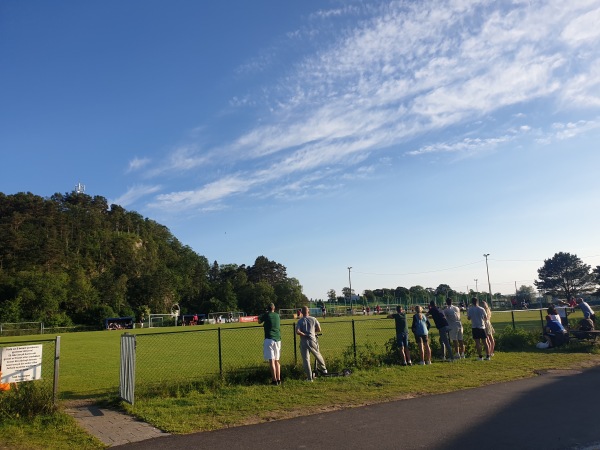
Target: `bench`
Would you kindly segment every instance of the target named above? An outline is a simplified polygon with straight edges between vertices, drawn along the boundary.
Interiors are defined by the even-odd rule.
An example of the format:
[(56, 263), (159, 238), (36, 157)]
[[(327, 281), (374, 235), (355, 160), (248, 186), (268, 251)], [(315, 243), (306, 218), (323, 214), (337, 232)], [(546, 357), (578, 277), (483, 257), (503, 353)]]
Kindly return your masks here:
[(600, 330), (583, 331), (579, 330), (569, 330), (570, 337), (580, 341), (596, 342), (597, 339), (600, 334)]

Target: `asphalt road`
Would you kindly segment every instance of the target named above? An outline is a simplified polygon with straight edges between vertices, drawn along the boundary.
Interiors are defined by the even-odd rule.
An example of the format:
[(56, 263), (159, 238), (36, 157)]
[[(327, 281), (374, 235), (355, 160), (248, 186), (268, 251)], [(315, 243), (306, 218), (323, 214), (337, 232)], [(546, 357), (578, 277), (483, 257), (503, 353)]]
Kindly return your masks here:
[(598, 423), (598, 409), (600, 405), (600, 366), (579, 371), (551, 371), (536, 377), (445, 394), (428, 396), (260, 424), (185, 435), (173, 435), (115, 447), (124, 450), (185, 450), (197, 448), (220, 449), (330, 449), (334, 448), (355, 449), (375, 448), (380, 449), (478, 449), (482, 450), (505, 449), (517, 450), (522, 449), (600, 449), (600, 427)]

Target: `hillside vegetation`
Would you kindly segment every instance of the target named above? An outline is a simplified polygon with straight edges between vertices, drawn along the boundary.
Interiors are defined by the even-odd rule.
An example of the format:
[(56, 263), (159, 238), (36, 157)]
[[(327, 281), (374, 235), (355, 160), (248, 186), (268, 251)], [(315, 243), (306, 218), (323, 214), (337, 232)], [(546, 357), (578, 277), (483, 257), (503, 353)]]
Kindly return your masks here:
[(100, 325), (105, 317), (133, 316), (138, 320), (149, 313), (169, 313), (176, 302), (184, 313), (204, 313), (235, 310), (255, 313), (263, 310), (266, 304), (273, 302), (280, 308), (294, 307), (304, 300), (298, 280), (288, 277), (284, 266), (259, 255), (252, 266), (212, 263), (181, 242), (164, 226), (133, 211), (128, 211), (118, 205), (109, 205), (104, 197), (73, 192), (44, 198), (30, 193), (7, 195), (0, 193), (0, 322), (40, 321), (49, 326), (68, 326), (74, 324)]

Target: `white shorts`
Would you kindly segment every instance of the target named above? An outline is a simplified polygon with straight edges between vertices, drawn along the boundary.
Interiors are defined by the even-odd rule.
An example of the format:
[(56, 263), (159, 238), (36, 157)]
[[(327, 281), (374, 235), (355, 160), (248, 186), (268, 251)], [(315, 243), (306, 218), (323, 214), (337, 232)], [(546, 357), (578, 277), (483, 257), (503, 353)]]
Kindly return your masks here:
[(281, 341), (275, 341), (271, 339), (265, 339), (263, 346), (263, 354), (265, 360), (279, 360), (281, 352)]
[(451, 326), (449, 333), (450, 340), (455, 341), (463, 341), (463, 327), (461, 326)]

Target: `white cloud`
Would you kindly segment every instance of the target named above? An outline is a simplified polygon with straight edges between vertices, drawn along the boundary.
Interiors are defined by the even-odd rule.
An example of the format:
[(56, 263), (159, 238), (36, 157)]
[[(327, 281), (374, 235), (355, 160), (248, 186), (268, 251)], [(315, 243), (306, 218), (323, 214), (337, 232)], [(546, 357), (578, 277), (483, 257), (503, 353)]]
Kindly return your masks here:
[[(291, 66), (272, 87), (263, 89), (270, 107), (253, 128), (212, 152), (226, 155), (228, 163), (235, 171), (195, 189), (158, 196), (156, 204), (186, 207), (220, 201), (230, 196), (254, 191), (279, 180), (291, 189), (306, 186), (308, 182), (320, 183), (319, 176), (310, 179), (309, 172), (319, 173), (325, 167), (345, 167), (361, 164), (369, 165), (367, 160), (376, 150), (393, 147), (403, 152), (403, 144), (410, 138), (430, 136), (437, 131), (481, 120), (511, 107), (520, 107), (517, 117), (525, 117), (529, 102), (546, 101), (549, 115), (553, 106), (600, 108), (600, 64), (595, 44), (600, 36), (598, 3), (587, 0), (565, 2), (561, 1), (438, 2), (432, 1), (417, 3), (396, 2), (381, 4), (380, 9), (364, 5), (317, 11), (310, 19), (321, 24), (324, 32), (332, 22), (362, 14), (372, 14), (350, 27), (337, 31), (337, 39), (323, 38), (322, 47)], [(508, 127), (500, 119), (499, 124), (512, 133), (510, 138), (500, 129), (485, 134), (499, 137), (473, 137), (433, 143), (413, 151), (411, 155), (439, 153), (473, 152), (483, 148), (491, 148), (530, 130), (530, 126)], [(162, 170), (188, 170), (209, 163), (208, 151), (200, 155), (195, 149), (184, 147), (175, 152)], [(255, 98), (243, 96), (233, 103), (259, 105)], [(311, 33), (293, 33), (294, 44)], [(579, 133), (590, 129), (578, 126)], [(485, 125), (492, 126), (492, 121), (484, 120)]]
[(150, 159), (148, 158), (137, 158), (137, 157), (132, 160), (129, 163), (128, 169), (127, 169), (126, 173), (134, 172), (139, 170), (146, 166), (146, 165), (150, 163)]
[(157, 192), (162, 188), (158, 185), (136, 185), (129, 188), (126, 193), (115, 199), (110, 201), (111, 204), (116, 204), (121, 206), (126, 207), (134, 203), (141, 198), (153, 194)]

